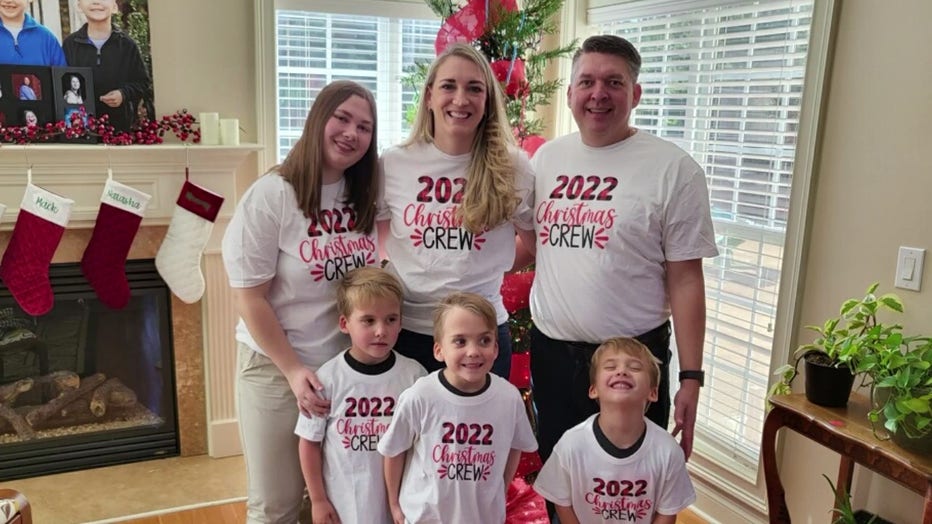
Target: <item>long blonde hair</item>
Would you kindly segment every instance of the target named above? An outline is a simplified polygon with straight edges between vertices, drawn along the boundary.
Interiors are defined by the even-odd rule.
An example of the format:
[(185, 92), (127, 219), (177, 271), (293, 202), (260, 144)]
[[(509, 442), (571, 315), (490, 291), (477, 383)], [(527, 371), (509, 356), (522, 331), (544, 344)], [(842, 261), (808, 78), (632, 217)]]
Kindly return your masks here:
[(324, 87), (317, 95), (306, 120), (302, 134), (282, 163), (269, 171), (276, 171), (292, 185), (296, 194), (299, 207), (308, 219), (319, 212), (324, 163), (323, 149), (326, 124), (340, 105), (352, 96), (358, 96), (368, 102), (372, 115), (372, 139), (364, 156), (355, 164), (345, 170), (344, 177), (348, 194), (346, 202), (352, 205), (357, 215), (353, 230), (369, 234), (373, 229), (376, 209), (375, 202), (378, 189), (377, 119), (376, 101), (369, 90), (352, 81), (337, 80)]
[(508, 122), (504, 104), (504, 95), (485, 57), (473, 47), (459, 43), (450, 46), (434, 60), (428, 70), (426, 81), (420, 93), (419, 104), (411, 135), (403, 146), (434, 142), (434, 116), (428, 105), (428, 93), (435, 81), (439, 67), (449, 58), (455, 56), (465, 59), (477, 65), (484, 77), (487, 95), (484, 116), (478, 126), (472, 145), (472, 155), (467, 171), (465, 192), (458, 213), (464, 228), (476, 233), (493, 228), (511, 219), (520, 200), (517, 195), (515, 180), (515, 161), (509, 146), (514, 146), (516, 142)]

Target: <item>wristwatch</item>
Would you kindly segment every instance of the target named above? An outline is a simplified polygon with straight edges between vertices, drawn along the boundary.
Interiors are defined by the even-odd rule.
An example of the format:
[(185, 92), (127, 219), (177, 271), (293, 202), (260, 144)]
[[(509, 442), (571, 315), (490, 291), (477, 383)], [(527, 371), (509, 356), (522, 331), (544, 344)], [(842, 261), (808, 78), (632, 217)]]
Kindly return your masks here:
[(704, 370), (683, 370), (679, 372), (679, 381), (681, 382), (684, 380), (698, 380), (700, 388), (704, 386)]

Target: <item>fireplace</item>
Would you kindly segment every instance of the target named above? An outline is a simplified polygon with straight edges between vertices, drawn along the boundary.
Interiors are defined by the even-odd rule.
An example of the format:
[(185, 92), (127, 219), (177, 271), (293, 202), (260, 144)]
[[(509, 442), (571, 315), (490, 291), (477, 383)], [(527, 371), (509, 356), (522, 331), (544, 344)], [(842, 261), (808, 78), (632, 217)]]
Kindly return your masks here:
[(53, 264), (49, 272), (56, 300), (52, 311), (38, 318), (23, 313), (5, 287), (0, 286), (0, 481), (178, 455), (180, 446), (172, 329), (172, 302), (168, 288), (158, 274), (151, 259), (127, 261), (126, 269), (132, 297), (127, 307), (113, 311), (100, 302), (84, 278), (77, 263)]

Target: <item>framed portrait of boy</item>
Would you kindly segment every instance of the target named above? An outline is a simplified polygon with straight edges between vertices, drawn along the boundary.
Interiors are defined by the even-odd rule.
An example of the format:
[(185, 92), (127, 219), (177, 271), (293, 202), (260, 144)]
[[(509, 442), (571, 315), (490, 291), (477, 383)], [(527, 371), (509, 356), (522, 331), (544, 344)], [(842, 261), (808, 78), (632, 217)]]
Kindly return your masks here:
[[(66, 126), (74, 126), (73, 115), (84, 113), (84, 125), (87, 125), (87, 116), (96, 114), (95, 107), (93, 77), (92, 69), (88, 67), (52, 67), (51, 72), (54, 95), (56, 120), (63, 120)], [(93, 143), (97, 141), (95, 137), (86, 136), (81, 138), (69, 139), (63, 136), (62, 141), (89, 143)]]
[(52, 81), (51, 68), (43, 66), (0, 65), (0, 112), (3, 116), (3, 127), (28, 126), (42, 126), (56, 120), (54, 103), (55, 91)]

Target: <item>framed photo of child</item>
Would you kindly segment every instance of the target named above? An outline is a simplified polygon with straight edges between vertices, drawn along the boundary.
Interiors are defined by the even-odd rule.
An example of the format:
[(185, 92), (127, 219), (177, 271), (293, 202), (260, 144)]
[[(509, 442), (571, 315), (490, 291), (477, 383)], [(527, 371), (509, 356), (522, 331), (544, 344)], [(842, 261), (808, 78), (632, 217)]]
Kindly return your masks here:
[[(93, 96), (94, 89), (93, 73), (91, 67), (52, 67), (52, 72), (56, 120), (63, 120), (68, 127), (76, 124), (72, 118), (76, 115), (84, 114), (83, 121), (85, 126), (87, 122), (87, 115), (96, 115), (96, 102)], [(85, 143), (97, 141), (88, 137), (76, 139), (63, 138), (62, 141), (68, 141)]]
[(42, 126), (55, 120), (55, 90), (52, 80), (51, 68), (42, 66), (8, 65), (0, 65), (0, 111), (4, 116), (3, 126), (7, 127), (22, 126)]

